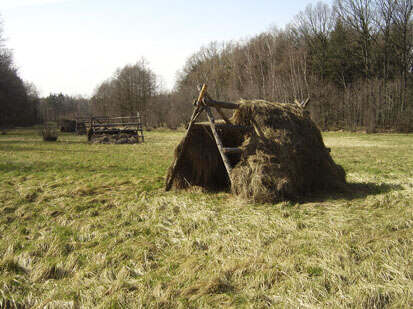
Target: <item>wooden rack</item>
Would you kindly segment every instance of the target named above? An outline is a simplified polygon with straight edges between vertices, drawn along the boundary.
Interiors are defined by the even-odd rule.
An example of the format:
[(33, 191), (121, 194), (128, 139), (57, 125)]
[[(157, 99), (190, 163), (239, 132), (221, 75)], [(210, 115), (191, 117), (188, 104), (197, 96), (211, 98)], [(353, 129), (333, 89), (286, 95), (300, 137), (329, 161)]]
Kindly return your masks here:
[(119, 134), (121, 133), (134, 134), (144, 142), (144, 137), (140, 115), (138, 112), (136, 116), (122, 117), (90, 117), (88, 128), (91, 135), (98, 134)]
[(75, 117), (76, 124), (75, 127), (75, 132), (78, 134), (86, 134), (88, 127), (87, 129), (87, 125), (90, 121), (90, 118), (92, 117), (87, 117), (77, 116), (79, 117)]

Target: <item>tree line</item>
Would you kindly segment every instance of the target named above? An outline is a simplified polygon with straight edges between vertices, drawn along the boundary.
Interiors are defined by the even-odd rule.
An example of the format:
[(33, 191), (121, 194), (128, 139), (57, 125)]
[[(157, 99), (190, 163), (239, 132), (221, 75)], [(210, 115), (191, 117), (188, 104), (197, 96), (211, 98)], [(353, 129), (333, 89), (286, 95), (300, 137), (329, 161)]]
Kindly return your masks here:
[(0, 19), (0, 128), (8, 127), (18, 125), (32, 125), (38, 121), (38, 96), (37, 91), (33, 84), (23, 82), (23, 80), (19, 77), (17, 69), (14, 64), (12, 52), (6, 47), (5, 40), (3, 33), (2, 21)]
[[(87, 99), (81, 96), (70, 96), (60, 93), (58, 94), (52, 93), (47, 97), (40, 99), (39, 106), (40, 114), (43, 120), (58, 122), (63, 119), (73, 119), (77, 116), (134, 116), (140, 113), (143, 125), (147, 128), (168, 126), (169, 122), (168, 119), (172, 102), (168, 93), (164, 89), (161, 81), (151, 69), (144, 58), (134, 64), (128, 64), (123, 67), (116, 70), (111, 77), (99, 84), (95, 89), (91, 97)], [(179, 126), (180, 120), (178, 123), (174, 127)]]
[(413, 131), (413, 24), (412, 20), (413, 2), (409, 0), (336, 0), (333, 7), (320, 2), (315, 5), (308, 5), (306, 9), (298, 14), (290, 24), (283, 29), (274, 28), (245, 41), (217, 43), (213, 42), (202, 48), (188, 59), (179, 77), (174, 94), (179, 102), (186, 103), (196, 96), (196, 84), (207, 82), (212, 96), (221, 100), (254, 99), (265, 99), (270, 101), (289, 102), (311, 98), (309, 108), (313, 120), (323, 129), (336, 129), (357, 130), (363, 128), (370, 132), (380, 129), (393, 129), (404, 132)]
[(196, 85), (207, 82), (210, 95), (218, 100), (259, 99), (282, 102), (291, 102), (311, 98), (309, 109), (313, 121), (322, 129), (366, 130), (370, 133), (380, 129), (413, 132), (413, 2), (409, 0), (336, 0), (332, 6), (320, 2), (314, 5), (309, 5), (294, 18), (283, 30), (275, 27), (246, 40), (216, 43), (212, 42), (189, 57), (178, 76), (174, 89), (168, 92), (163, 89), (161, 81), (144, 59), (116, 70), (110, 78), (98, 85), (89, 99), (58, 94), (52, 94), (39, 100), (35, 88), (22, 82), (13, 66), (11, 54), (0, 39), (0, 123), (29, 124), (41, 118), (55, 121), (76, 116), (97, 115), (126, 116), (140, 113), (145, 126), (150, 127), (165, 126), (176, 128), (188, 121), (193, 107), (191, 103), (197, 95)]
[(39, 108), (40, 121), (45, 121), (58, 122), (63, 119), (73, 119), (78, 116), (91, 116), (91, 109), (90, 100), (86, 98), (79, 95), (75, 96), (66, 95), (62, 93), (50, 93), (49, 96), (39, 99), (38, 109)]
[(163, 126), (165, 116), (168, 111), (168, 102), (158, 99), (164, 95), (164, 91), (159, 79), (149, 66), (145, 59), (142, 59), (134, 64), (127, 64), (122, 68), (117, 69), (109, 79), (101, 83), (95, 90), (90, 100), (93, 115), (99, 115), (106, 116), (110, 115), (115, 116), (134, 116), (139, 112), (142, 118), (143, 123), (146, 127), (151, 126)]

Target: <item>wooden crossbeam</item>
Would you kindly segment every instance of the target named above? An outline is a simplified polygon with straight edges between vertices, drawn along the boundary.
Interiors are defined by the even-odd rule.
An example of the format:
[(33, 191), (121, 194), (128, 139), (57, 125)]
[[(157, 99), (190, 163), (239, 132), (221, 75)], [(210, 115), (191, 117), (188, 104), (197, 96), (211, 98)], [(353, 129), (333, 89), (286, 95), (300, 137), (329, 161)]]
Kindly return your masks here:
[(242, 153), (242, 149), (238, 148), (236, 148), (224, 147), (223, 149), (224, 153), (229, 154), (240, 154)]
[[(125, 133), (129, 134), (133, 133), (135, 134), (138, 132), (135, 130), (94, 130), (93, 133), (96, 134), (112, 134)], [(137, 134), (137, 136), (142, 137), (142, 136)]]
[(223, 102), (212, 100), (206, 100), (208, 99), (204, 100), (204, 104), (211, 107), (227, 109), (238, 109), (240, 104), (236, 103)]
[(242, 131), (246, 131), (248, 128), (245, 126), (240, 125), (236, 125), (224, 123), (216, 123), (216, 127), (219, 129), (236, 129)]
[(138, 122), (134, 122), (130, 123), (97, 123), (97, 124), (95, 123), (91, 126), (94, 127), (102, 127), (119, 126), (125, 126), (136, 125), (141, 124)]
[[(221, 108), (217, 107), (215, 107), (218, 112), (222, 118), (227, 124), (231, 124), (231, 122), (224, 112), (223, 112)], [(206, 91), (204, 96), (206, 100), (214, 101), (212, 99)]]

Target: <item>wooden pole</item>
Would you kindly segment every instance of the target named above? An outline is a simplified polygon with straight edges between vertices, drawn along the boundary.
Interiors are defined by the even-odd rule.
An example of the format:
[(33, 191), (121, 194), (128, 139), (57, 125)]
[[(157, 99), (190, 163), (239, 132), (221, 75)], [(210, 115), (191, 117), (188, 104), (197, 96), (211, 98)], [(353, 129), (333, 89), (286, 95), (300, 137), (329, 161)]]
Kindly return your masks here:
[(207, 86), (206, 84), (203, 84), (201, 89), (200, 92), (199, 96), (197, 100), (198, 103), (202, 102), (204, 100), (204, 96), (206, 92)]
[(239, 104), (235, 103), (223, 102), (212, 100), (204, 100), (205, 105), (212, 107), (218, 108), (231, 109), (237, 109), (239, 108)]
[(88, 130), (87, 129), (87, 133), (88, 141), (91, 141), (94, 133), (93, 130), (93, 117), (90, 117), (90, 126)]
[[(224, 121), (228, 124), (231, 124), (230, 120), (228, 118), (225, 114), (219, 107), (215, 107), (218, 112), (221, 116)], [(206, 100), (214, 101), (213, 100), (209, 95), (206, 91), (204, 96)]]
[(213, 134), (219, 151), (225, 167), (227, 171), (230, 182), (231, 180), (231, 174), (232, 168), (228, 158), (226, 155), (224, 151), (224, 147), (218, 134), (216, 130), (214, 117), (209, 106), (205, 106), (205, 108), (210, 124), (211, 130)]
[(231, 124), (231, 122), (225, 114), (220, 108), (216, 107), (216, 109), (221, 116), (222, 118), (226, 123), (227, 124)]

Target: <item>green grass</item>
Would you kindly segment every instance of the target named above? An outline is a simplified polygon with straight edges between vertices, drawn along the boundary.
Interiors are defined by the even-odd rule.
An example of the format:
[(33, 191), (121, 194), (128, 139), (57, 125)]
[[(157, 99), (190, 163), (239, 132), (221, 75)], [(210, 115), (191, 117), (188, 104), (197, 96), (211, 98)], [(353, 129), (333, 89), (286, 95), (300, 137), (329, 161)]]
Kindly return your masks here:
[(219, 308), (413, 308), (413, 136), (392, 134), (326, 133), (323, 138), (335, 161), (344, 167), (354, 192), (333, 194), (320, 193), (310, 196), (299, 202), (285, 202), (277, 204), (248, 204), (227, 193), (205, 193), (198, 191), (176, 193), (163, 191), (165, 172), (172, 160), (174, 147), (182, 137), (182, 132), (158, 131), (146, 132), (146, 143), (134, 145), (87, 145), (84, 137), (62, 134), (56, 143), (43, 142), (33, 130), (18, 130), (0, 136), (0, 301), (49, 308)]

